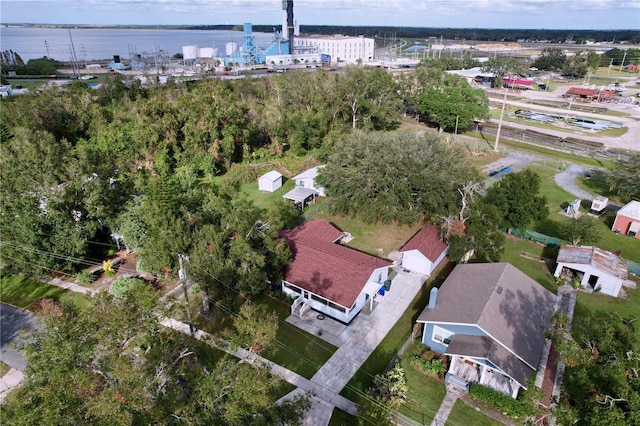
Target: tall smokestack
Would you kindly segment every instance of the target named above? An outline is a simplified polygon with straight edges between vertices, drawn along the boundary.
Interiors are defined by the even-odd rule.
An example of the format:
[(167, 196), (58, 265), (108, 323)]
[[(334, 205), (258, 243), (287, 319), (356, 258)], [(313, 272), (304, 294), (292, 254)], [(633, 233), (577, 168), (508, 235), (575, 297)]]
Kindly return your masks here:
[(282, 38), (289, 41), (289, 53), (292, 54), (293, 52), (294, 25), (293, 10), (293, 0), (283, 0), (282, 3)]

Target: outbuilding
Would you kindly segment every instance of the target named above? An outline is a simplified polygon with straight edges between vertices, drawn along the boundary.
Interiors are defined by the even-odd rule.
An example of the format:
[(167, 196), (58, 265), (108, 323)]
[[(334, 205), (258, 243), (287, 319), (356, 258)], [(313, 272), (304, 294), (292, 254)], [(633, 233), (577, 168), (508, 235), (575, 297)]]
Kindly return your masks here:
[(430, 275), (442, 261), (449, 251), (449, 246), (440, 238), (437, 226), (429, 226), (423, 228), (419, 231), (405, 244), (400, 249), (402, 255), (402, 267), (411, 271), (426, 275)]
[(627, 267), (616, 254), (591, 246), (562, 246), (558, 254), (556, 271), (553, 276), (566, 278), (571, 282), (578, 281), (583, 288), (600, 292), (612, 296), (617, 297), (624, 281), (628, 278)]
[(267, 173), (258, 178), (258, 185), (260, 191), (270, 192), (274, 192), (282, 186), (282, 182), (283, 178), (282, 174), (274, 170)]

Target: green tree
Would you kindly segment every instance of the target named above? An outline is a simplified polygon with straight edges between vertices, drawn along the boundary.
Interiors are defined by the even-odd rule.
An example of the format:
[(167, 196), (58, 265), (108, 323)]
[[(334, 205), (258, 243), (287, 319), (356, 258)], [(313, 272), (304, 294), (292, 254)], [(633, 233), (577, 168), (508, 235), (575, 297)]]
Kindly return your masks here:
[(278, 327), (278, 320), (277, 315), (273, 312), (269, 313), (253, 304), (245, 303), (240, 308), (238, 315), (235, 317), (233, 325), (234, 331), (230, 332), (228, 338), (236, 346), (241, 347), (257, 354), (259, 354), (269, 347), (275, 340)]
[(562, 70), (564, 75), (571, 77), (580, 78), (587, 76), (587, 74), (596, 70), (600, 64), (600, 56), (594, 51), (590, 50), (586, 52), (578, 51), (572, 56), (568, 58)]
[(456, 75), (442, 73), (439, 78), (429, 86), (423, 89), (423, 93), (419, 97), (419, 110), (430, 121), (437, 124), (442, 130), (451, 131), (469, 128), (473, 124), (475, 119), (488, 118), (488, 98), (483, 90), (471, 87), (465, 79)]
[(620, 196), (624, 201), (640, 200), (640, 181), (639, 177), (640, 163), (640, 154), (632, 154), (627, 158), (620, 159), (616, 163), (616, 168), (612, 171), (606, 174), (606, 181), (609, 185), (609, 189)]
[(526, 169), (525, 170), (507, 175), (488, 189), (486, 200), (497, 208), (501, 216), (501, 226), (509, 228), (523, 229), (532, 222), (542, 220), (547, 217), (549, 213), (544, 196), (539, 195), (540, 185), (540, 177), (533, 171)]
[(558, 48), (546, 48), (542, 50), (540, 55), (534, 62), (532, 66), (540, 70), (557, 71), (562, 70), (563, 67), (567, 59), (567, 57), (563, 50)]
[(456, 191), (476, 176), (476, 172), (467, 165), (465, 154), (458, 147), (442, 143), (434, 133), (419, 136), (411, 132), (371, 133), (356, 132), (346, 141), (335, 145), (333, 152), (319, 178), (326, 189), (330, 210), (335, 213), (357, 216), (370, 223), (398, 221), (402, 223), (415, 223), (431, 216), (446, 216), (455, 211), (460, 203), (460, 193)]
[(592, 244), (598, 242), (601, 236), (600, 231), (600, 222), (596, 219), (587, 215), (582, 215), (576, 218), (570, 218), (564, 221), (561, 226), (561, 234), (562, 238), (568, 241), (573, 245), (577, 245), (583, 243)]
[(492, 87), (498, 88), (502, 88), (504, 78), (523, 73), (523, 68), (518, 59), (510, 56), (494, 56), (488, 60), (483, 68), (483, 72), (490, 72), (494, 74), (495, 78), (492, 83)]

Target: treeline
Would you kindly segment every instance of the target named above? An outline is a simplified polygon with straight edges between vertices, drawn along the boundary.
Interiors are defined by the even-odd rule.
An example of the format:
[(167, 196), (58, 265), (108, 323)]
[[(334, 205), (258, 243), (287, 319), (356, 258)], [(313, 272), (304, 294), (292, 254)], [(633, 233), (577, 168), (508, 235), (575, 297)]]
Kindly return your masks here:
[[(355, 36), (363, 35), (367, 37), (388, 38), (426, 38), (433, 37), (451, 40), (513, 42), (521, 41), (534, 42), (564, 43), (568, 40), (574, 41), (577, 45), (585, 41), (604, 42), (627, 42), (633, 44), (640, 43), (640, 33), (636, 30), (569, 30), (521, 29), (448, 28), (391, 27), (377, 26), (345, 26), (323, 25), (301, 25), (300, 29), (302, 34), (319, 34), (328, 35), (341, 34)], [(242, 30), (242, 26), (234, 25), (204, 25), (186, 27), (186, 29), (209, 30)], [(268, 33), (273, 32), (274, 25), (252, 25), (253, 31)]]

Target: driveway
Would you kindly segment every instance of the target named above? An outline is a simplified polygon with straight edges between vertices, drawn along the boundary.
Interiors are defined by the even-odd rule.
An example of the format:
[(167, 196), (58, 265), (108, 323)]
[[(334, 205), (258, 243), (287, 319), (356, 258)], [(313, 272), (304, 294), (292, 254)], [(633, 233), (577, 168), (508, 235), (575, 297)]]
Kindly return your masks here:
[(22, 351), (16, 350), (11, 343), (17, 343), (21, 341), (20, 331), (27, 329), (33, 329), (37, 327), (35, 317), (30, 313), (6, 304), (0, 303), (0, 336), (1, 358), (2, 362), (17, 370), (23, 371), (26, 366), (26, 360), (23, 356)]
[(583, 166), (575, 165), (570, 165), (568, 168), (554, 176), (555, 183), (569, 193), (581, 199), (592, 200), (597, 196), (590, 193), (581, 188), (576, 182), (576, 178), (583, 175), (592, 169)]

